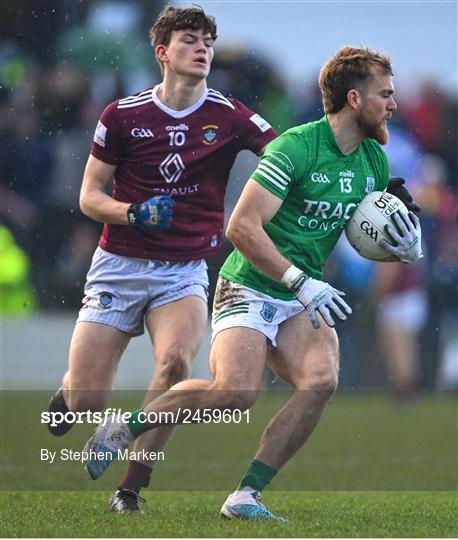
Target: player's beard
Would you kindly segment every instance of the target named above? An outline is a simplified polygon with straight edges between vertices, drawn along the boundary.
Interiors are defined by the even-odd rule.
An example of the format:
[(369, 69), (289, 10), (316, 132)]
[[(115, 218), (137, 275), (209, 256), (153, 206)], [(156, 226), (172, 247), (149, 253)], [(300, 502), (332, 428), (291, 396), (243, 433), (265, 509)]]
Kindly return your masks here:
[(380, 122), (376, 121), (368, 115), (363, 110), (357, 119), (357, 123), (365, 138), (370, 138), (374, 139), (382, 145), (387, 144), (389, 138), (389, 134), (386, 121), (384, 120)]

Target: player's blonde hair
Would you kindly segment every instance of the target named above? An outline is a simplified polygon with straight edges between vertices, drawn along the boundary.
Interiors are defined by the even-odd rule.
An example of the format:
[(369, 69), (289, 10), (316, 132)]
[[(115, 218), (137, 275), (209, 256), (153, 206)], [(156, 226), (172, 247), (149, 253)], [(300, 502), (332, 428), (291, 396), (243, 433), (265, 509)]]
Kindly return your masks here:
[(393, 75), (390, 59), (388, 55), (372, 50), (367, 47), (360, 47), (346, 46), (337, 51), (337, 53), (322, 66), (319, 76), (319, 85), (322, 97), (324, 110), (326, 114), (333, 114), (338, 112), (344, 107), (347, 102), (347, 95), (350, 89), (356, 89), (363, 92), (373, 76), (371, 69), (372, 65), (376, 67), (383, 73), (387, 75)]
[[(158, 45), (163, 45), (168, 46), (171, 39), (172, 32), (185, 29), (202, 30), (204, 34), (210, 34), (213, 40), (217, 40), (217, 28), (215, 19), (211, 16), (205, 14), (204, 10), (199, 6), (195, 5), (190, 8), (181, 8), (171, 5), (167, 5), (158, 16), (154, 24), (149, 31), (150, 42), (154, 49)], [(162, 63), (158, 61), (163, 70)]]

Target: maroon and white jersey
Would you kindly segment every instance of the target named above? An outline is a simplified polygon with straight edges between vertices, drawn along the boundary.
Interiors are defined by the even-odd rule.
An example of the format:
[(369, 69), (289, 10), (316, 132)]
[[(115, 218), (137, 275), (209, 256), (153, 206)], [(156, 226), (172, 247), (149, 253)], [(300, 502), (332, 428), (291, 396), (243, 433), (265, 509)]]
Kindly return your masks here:
[(116, 165), (113, 196), (118, 202), (141, 203), (155, 195), (169, 194), (176, 203), (171, 228), (165, 232), (123, 225), (105, 225), (99, 244), (104, 250), (117, 254), (131, 257), (162, 260), (182, 261), (206, 258), (214, 254), (221, 244), (224, 215), (224, 197), (231, 167), (239, 150), (248, 149), (257, 153), (277, 135), (268, 123), (237, 100), (225, 97), (215, 90), (208, 89), (194, 105), (182, 111), (172, 110), (158, 100), (156, 87), (111, 103), (104, 111), (97, 126), (91, 151), (93, 156), (109, 165)]

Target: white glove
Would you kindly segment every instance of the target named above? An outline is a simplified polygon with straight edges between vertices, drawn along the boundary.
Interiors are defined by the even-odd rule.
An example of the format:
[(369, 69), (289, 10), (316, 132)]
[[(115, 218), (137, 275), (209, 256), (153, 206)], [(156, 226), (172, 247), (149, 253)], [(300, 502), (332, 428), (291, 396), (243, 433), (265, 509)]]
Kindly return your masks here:
[(402, 214), (399, 210), (392, 215), (394, 226), (386, 225), (385, 230), (392, 238), (396, 245), (392, 245), (384, 239), (380, 240), (379, 244), (388, 251), (398, 257), (401, 262), (408, 263), (414, 263), (423, 257), (421, 245), (421, 229), (418, 217), (411, 211), (407, 215)]
[(306, 309), (310, 317), (313, 327), (316, 329), (320, 328), (320, 323), (318, 317), (317, 311), (320, 313), (328, 326), (334, 327), (335, 325), (331, 312), (344, 322), (347, 318), (347, 315), (351, 315), (352, 311), (346, 302), (340, 297), (346, 294), (334, 288), (327, 283), (308, 277), (301, 271), (297, 267), (291, 266), (285, 273), (281, 280), (291, 291), (297, 299)]

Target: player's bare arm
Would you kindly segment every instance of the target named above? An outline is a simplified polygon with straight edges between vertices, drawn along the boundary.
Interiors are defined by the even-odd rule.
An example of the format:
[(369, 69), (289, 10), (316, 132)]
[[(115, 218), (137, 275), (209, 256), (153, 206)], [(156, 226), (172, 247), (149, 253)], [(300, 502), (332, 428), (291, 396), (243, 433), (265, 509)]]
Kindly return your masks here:
[(91, 155), (88, 160), (85, 171), (80, 196), (80, 205), (82, 212), (96, 221), (112, 224), (123, 225), (131, 225), (156, 229), (165, 230), (170, 228), (173, 215), (174, 201), (167, 195), (155, 196), (141, 203), (128, 203), (115, 200), (107, 194), (107, 189), (112, 179), (116, 167), (105, 163)]
[(291, 264), (278, 250), (275, 245), (264, 230), (263, 226), (271, 220), (282, 204), (282, 200), (254, 180), (250, 179), (245, 187), (229, 221), (226, 233), (227, 237), (244, 256), (261, 271), (272, 279), (280, 281), (285, 272)]
[(107, 190), (112, 180), (116, 166), (107, 164), (91, 155), (90, 155), (86, 165), (80, 195), (80, 207), (83, 213), (92, 219), (99, 222), (122, 225), (128, 225), (127, 211), (130, 205), (128, 203), (117, 201), (107, 194)]

